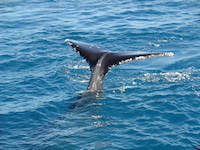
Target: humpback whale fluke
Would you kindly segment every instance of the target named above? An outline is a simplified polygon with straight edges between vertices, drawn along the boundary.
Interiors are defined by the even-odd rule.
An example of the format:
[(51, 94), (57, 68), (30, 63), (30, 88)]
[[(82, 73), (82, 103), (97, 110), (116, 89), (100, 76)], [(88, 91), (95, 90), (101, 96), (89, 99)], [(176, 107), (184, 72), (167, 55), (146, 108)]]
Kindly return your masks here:
[(175, 55), (171, 52), (165, 53), (159, 53), (139, 54), (134, 54), (131, 52), (112, 52), (100, 47), (74, 40), (68, 39), (64, 41), (69, 45), (81, 56), (88, 62), (90, 66), (90, 70), (92, 71), (92, 75), (88, 86), (88, 90), (90, 91), (94, 91), (101, 90), (103, 82), (103, 80), (106, 74), (112, 67), (128, 62), (144, 59), (154, 57), (167, 56), (171, 56)]

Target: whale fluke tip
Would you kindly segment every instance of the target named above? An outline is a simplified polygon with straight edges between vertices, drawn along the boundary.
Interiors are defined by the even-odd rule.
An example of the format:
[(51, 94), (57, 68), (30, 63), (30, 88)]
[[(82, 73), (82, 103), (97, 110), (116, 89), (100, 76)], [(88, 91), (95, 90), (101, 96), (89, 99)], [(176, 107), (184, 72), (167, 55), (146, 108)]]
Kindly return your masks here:
[(73, 45), (70, 39), (65, 39), (65, 42), (69, 45)]
[(65, 39), (65, 42), (67, 42), (71, 39)]
[(170, 53), (165, 53), (165, 56), (174, 56), (174, 53), (172, 52), (168, 52)]

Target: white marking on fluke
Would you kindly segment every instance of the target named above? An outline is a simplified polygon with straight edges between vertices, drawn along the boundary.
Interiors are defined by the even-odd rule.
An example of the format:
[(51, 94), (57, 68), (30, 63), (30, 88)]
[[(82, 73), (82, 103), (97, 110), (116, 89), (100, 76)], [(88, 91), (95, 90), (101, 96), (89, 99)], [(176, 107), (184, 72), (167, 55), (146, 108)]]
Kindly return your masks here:
[(165, 56), (174, 56), (174, 53), (170, 52), (169, 53), (165, 53)]

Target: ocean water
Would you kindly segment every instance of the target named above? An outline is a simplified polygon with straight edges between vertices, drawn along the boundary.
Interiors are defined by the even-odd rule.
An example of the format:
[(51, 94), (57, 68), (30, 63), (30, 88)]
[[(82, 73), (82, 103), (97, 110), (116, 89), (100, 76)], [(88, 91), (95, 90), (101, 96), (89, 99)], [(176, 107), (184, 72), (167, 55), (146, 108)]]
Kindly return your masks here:
[[(0, 150), (90, 150), (94, 149), (115, 150), (193, 150), (200, 147), (200, 10), (200, 0), (108, 0), (104, 1), (90, 0), (0, 0)], [(166, 57), (154, 58), (132, 62), (115, 67), (109, 72), (104, 81), (104, 88), (97, 98), (89, 97), (89, 101), (76, 109), (70, 109), (70, 104), (76, 101), (79, 95), (85, 92), (90, 78), (90, 72), (88, 64), (63, 41), (68, 38), (100, 46), (112, 51), (129, 51), (137, 53), (158, 52), (174, 52), (174, 57)]]

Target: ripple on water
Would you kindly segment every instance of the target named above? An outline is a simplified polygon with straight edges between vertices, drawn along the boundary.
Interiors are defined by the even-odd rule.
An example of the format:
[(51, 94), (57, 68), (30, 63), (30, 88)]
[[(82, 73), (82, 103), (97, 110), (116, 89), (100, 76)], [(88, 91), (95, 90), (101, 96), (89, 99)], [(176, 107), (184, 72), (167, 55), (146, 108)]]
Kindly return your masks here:
[[(60, 0), (42, 1), (0, 0), (1, 10), (0, 71), (0, 91), (1, 99), (0, 103), (1, 149), (111, 149), (192, 149), (199, 144), (199, 98), (200, 94), (199, 81), (199, 4), (198, 0), (187, 1), (183, 0), (173, 1), (124, 0), (114, 2), (110, 0), (104, 1), (78, 1), (70, 0), (66, 1)], [(90, 71), (86, 62), (66, 45), (63, 40), (67, 38), (74, 39), (104, 47), (112, 51), (131, 51), (136, 53), (163, 52), (172, 52), (176, 54), (172, 57), (167, 57), (144, 60), (122, 65), (114, 69), (106, 76), (104, 96), (99, 98), (82, 101), (79, 108), (73, 110), (68, 108), (77, 100), (79, 94), (83, 94), (89, 80)], [(85, 106), (83, 102), (88, 102)]]

